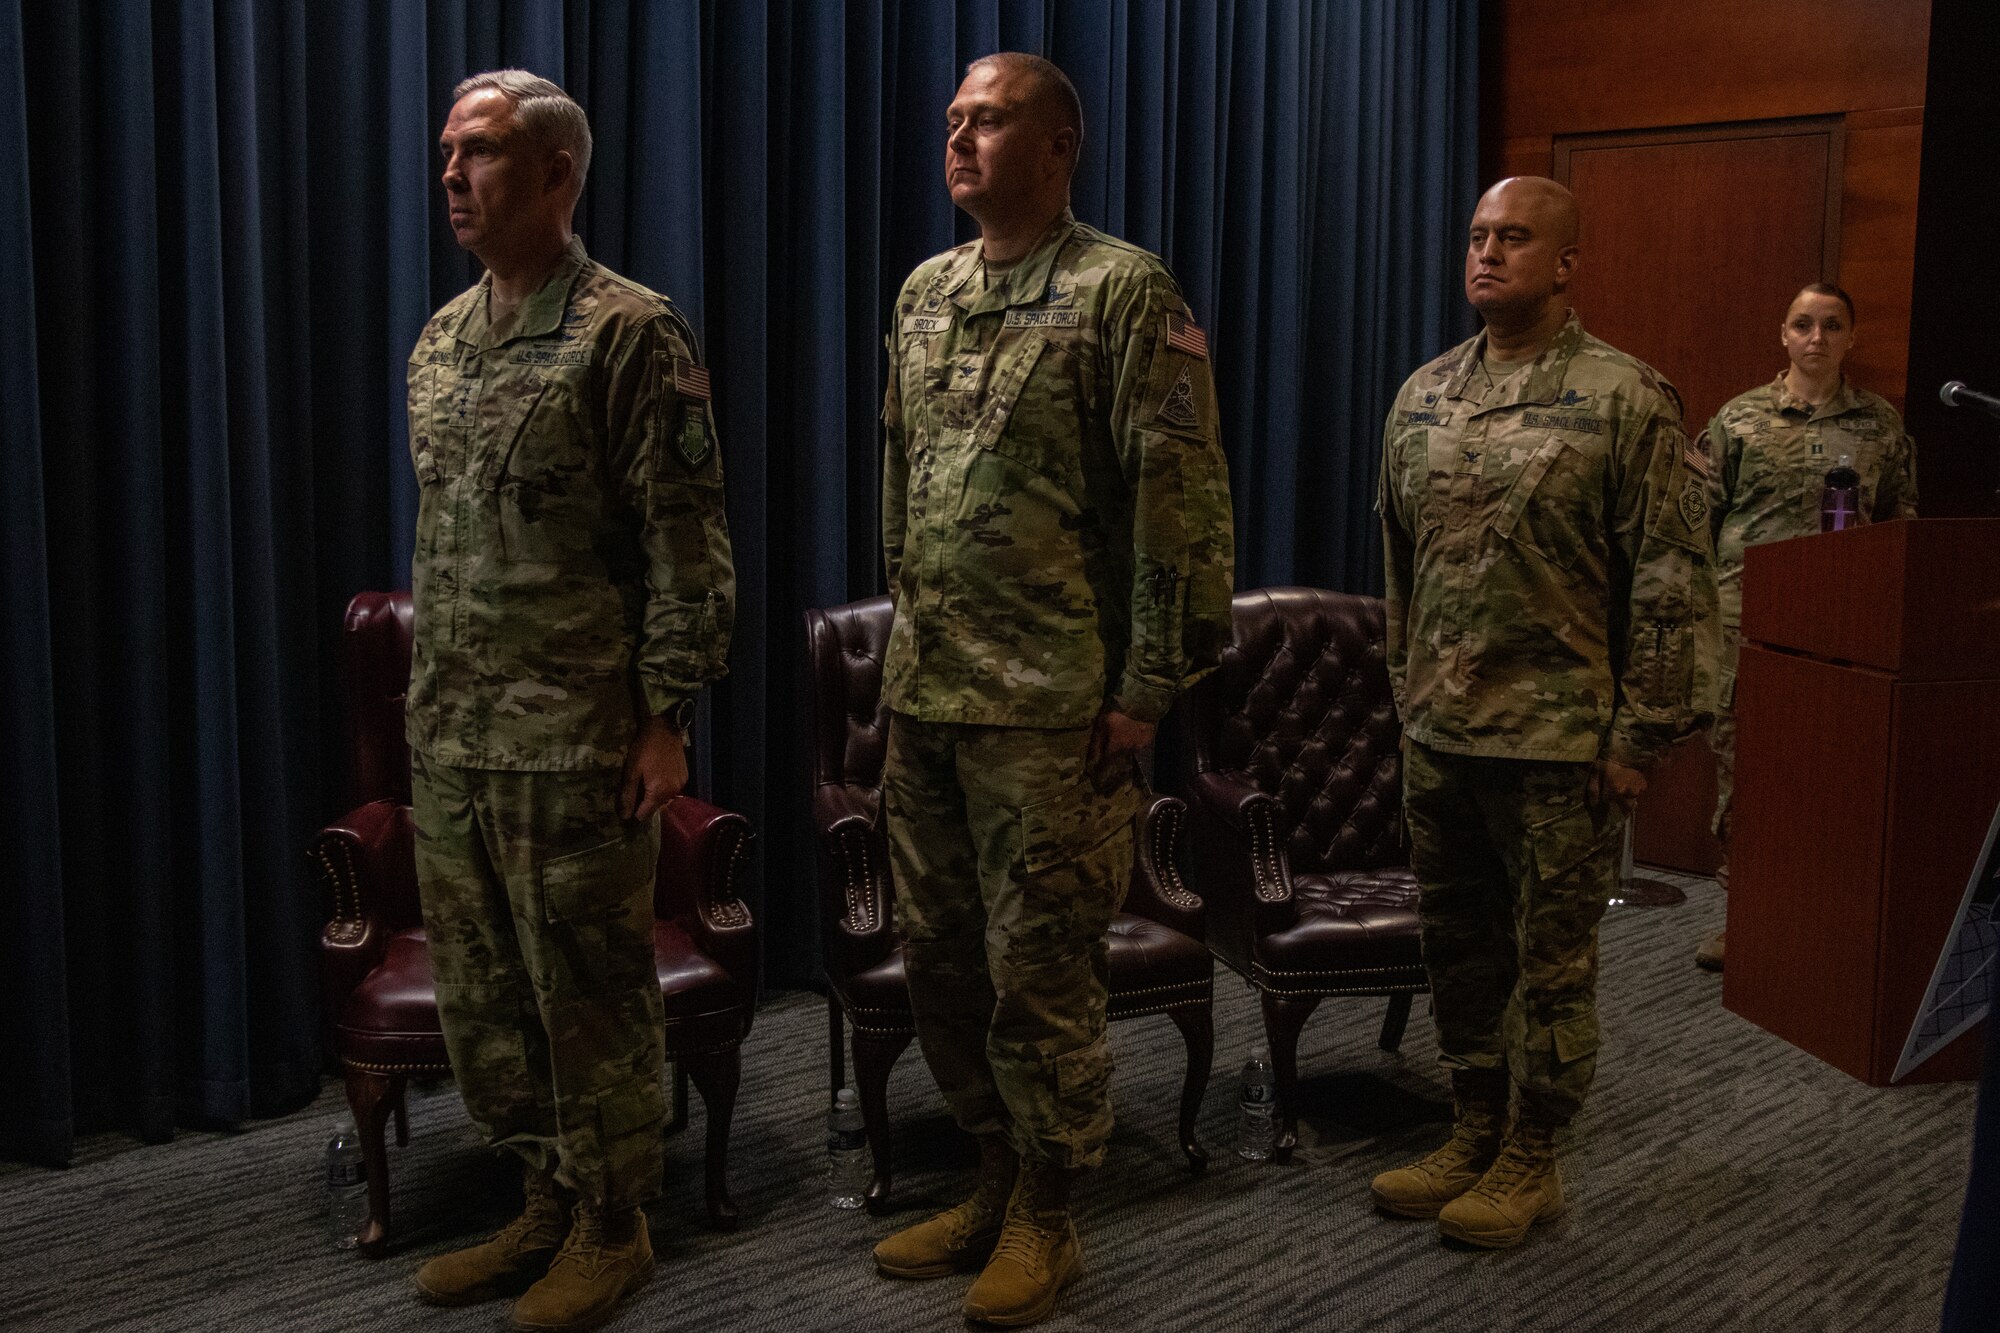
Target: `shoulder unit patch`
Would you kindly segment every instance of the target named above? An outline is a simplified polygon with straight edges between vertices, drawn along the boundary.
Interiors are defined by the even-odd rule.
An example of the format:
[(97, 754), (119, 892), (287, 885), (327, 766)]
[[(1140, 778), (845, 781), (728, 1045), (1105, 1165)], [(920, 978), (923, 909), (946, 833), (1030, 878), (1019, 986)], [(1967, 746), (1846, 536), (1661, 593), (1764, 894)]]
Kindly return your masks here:
[(1158, 419), (1170, 425), (1185, 429), (1191, 429), (1197, 425), (1199, 420), (1196, 408), (1190, 370), (1184, 365), (1179, 376), (1167, 393), (1156, 413)]
[(1689, 477), (1684, 485), (1678, 503), (1680, 511), (1689, 528), (1699, 528), (1708, 513), (1708, 503), (1704, 481)]

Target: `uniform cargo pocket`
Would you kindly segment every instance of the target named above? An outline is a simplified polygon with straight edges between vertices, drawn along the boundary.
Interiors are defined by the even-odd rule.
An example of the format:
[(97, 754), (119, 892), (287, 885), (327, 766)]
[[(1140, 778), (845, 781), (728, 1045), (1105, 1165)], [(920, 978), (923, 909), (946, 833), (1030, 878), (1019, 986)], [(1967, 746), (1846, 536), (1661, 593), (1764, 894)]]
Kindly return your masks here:
[(1057, 1058), (1054, 1063), (1058, 1093), (1066, 1099), (1101, 1097), (1108, 1089), (1113, 1063), (1107, 1035), (1101, 1034), (1097, 1039), (1082, 1047)]
[(545, 918), (552, 923), (587, 921), (626, 909), (636, 900), (650, 905), (654, 866), (653, 842), (644, 828), (606, 843), (543, 862), (539, 871)]
[(1539, 876), (1544, 883), (1556, 882), (1568, 876), (1600, 849), (1621, 825), (1608, 809), (1603, 813), (1594, 813), (1585, 802), (1579, 801), (1575, 806), (1530, 827), (1529, 833)]
[(1109, 793), (1101, 792), (1087, 776), (1074, 787), (1051, 798), (1025, 805), (1021, 811), (1024, 867), (1031, 874), (1074, 862), (1098, 847), (1132, 820), (1143, 797), (1135, 785), (1125, 782)]
[(1598, 1050), (1600, 1039), (1598, 1022), (1595, 1013), (1580, 1015), (1557, 1022), (1550, 1027), (1555, 1055), (1560, 1062), (1567, 1064), (1593, 1054)]

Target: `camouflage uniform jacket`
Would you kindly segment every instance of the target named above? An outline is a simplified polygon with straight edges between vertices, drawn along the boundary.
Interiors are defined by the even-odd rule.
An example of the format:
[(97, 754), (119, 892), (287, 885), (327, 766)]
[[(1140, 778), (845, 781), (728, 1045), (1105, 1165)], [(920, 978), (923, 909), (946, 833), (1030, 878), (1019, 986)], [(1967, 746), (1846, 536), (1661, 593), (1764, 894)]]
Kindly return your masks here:
[(1704, 721), (1716, 608), (1705, 456), (1687, 446), (1676, 391), (1647, 366), (1586, 334), (1573, 315), (1531, 367), (1495, 389), (1484, 372), (1485, 333), (1426, 365), (1405, 383), (1387, 420), (1381, 480), (1385, 538), (1389, 667), (1408, 735), (1433, 749), (1453, 753), (1541, 760), (1645, 763)]
[(410, 745), (441, 764), (490, 769), (559, 770), (621, 765), (641, 713), (663, 713), (723, 674), (735, 588), (707, 384), (688, 324), (665, 299), (598, 266), (574, 239), (559, 269), (518, 310), (511, 328), (493, 329), (488, 320), (489, 276), (441, 309), (425, 327), (409, 360), (409, 436), (421, 493), (413, 564), (414, 646), (405, 728)]
[(986, 286), (978, 241), (933, 257), (913, 271), (896, 301), (885, 403), (884, 540), (888, 579), (896, 610), (884, 671), (885, 696), (894, 710), (927, 721), (1050, 727), (1086, 725), (1107, 705), (1144, 722), (1160, 719), (1180, 690), (1213, 667), (1228, 636), (1233, 552), (1230, 504), (1206, 343), (1170, 274), (1156, 257), (1075, 222), (1067, 210), (1029, 254)]
[(1706, 427), (1708, 451), (1715, 460), (1713, 517), (1721, 625), (1726, 636), (1740, 626), (1741, 578), (1746, 547), (1819, 532), (1820, 497), (1827, 472), (1846, 454), (1861, 479), (1860, 511), (1874, 521), (1916, 517), (1917, 497), (1913, 444), (1895, 410), (1883, 399), (1844, 380), (1831, 400), (1817, 408), (1790, 392), (1781, 373), (1775, 381), (1742, 394), (1726, 403)]

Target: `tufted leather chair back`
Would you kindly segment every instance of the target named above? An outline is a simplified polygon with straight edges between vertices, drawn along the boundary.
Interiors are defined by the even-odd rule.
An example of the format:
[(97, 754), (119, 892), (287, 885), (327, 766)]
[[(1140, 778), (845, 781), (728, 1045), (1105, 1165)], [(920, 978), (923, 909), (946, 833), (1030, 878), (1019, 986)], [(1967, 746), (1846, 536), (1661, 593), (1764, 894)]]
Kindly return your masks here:
[(808, 647), (813, 688), (813, 757), (815, 786), (840, 786), (872, 811), (879, 809), (889, 713), (881, 688), (884, 658), (893, 616), (892, 601), (885, 595), (808, 613)]
[(410, 674), (412, 646), (412, 610), (408, 591), (356, 593), (345, 611), (342, 642), (342, 677), (346, 713), (351, 807), (384, 798), (407, 806), (411, 799), (409, 754), (405, 740), (404, 709)]
[(1401, 812), (1401, 732), (1386, 667), (1384, 611), (1380, 599), (1292, 586), (1244, 592), (1233, 599), (1233, 638), (1216, 672), (1191, 691), (1186, 703), (1197, 772), (1229, 772), (1279, 800), (1286, 817), (1286, 852), (1294, 872), (1317, 873), (1406, 864)]
[(890, 713), (881, 693), (883, 665), (893, 617), (891, 599), (880, 596), (829, 608), (807, 610), (808, 668), (812, 700), (813, 824), (820, 841), (819, 865), (827, 965), (836, 982), (884, 961), (897, 946), (881, 794)]

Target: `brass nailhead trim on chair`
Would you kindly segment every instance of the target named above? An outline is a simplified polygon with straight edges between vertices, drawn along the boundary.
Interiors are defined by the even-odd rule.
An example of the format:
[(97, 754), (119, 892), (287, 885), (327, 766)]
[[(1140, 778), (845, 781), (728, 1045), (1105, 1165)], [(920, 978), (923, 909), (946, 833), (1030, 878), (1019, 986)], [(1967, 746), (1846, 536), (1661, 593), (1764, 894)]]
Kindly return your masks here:
[(342, 1056), (341, 1063), (344, 1067), (363, 1072), (391, 1076), (414, 1073), (429, 1073), (450, 1074), (450, 1064), (412, 1063), (379, 1063), (359, 1061)]
[(856, 933), (872, 933), (876, 928), (875, 906), (876, 894), (864, 890), (873, 885), (875, 878), (869, 851), (869, 839), (864, 831), (851, 826), (843, 830), (842, 843), (848, 854), (844, 858), (848, 873), (842, 890), (848, 909), (843, 923)]
[(1256, 894), (1261, 901), (1282, 902), (1289, 896), (1289, 887), (1279, 858), (1275, 821), (1267, 805), (1260, 803), (1251, 812), (1252, 860)]
[[(359, 900), (358, 878), (353, 867), (351, 850), (346, 840), (322, 838), (316, 842), (313, 851), (323, 877), (332, 885), (335, 904), (335, 919), (329, 923), (328, 933), (335, 941), (345, 943), (359, 938), (365, 928)], [(326, 849), (329, 841), (338, 847), (342, 864), (336, 867)]]
[(750, 916), (735, 890), (739, 869), (748, 852), (748, 837), (738, 836), (732, 845), (728, 859), (719, 877), (720, 883), (713, 885), (714, 894), (703, 906), (703, 916), (714, 928), (739, 929), (750, 925)]
[(1201, 899), (1188, 890), (1171, 855), (1171, 849), (1177, 840), (1173, 835), (1177, 833), (1183, 814), (1183, 806), (1168, 806), (1154, 824), (1154, 845), (1152, 861), (1161, 896), (1174, 906), (1186, 911), (1196, 911), (1202, 907)]

